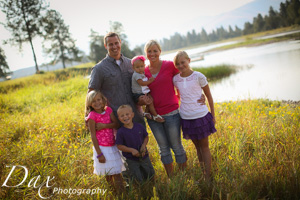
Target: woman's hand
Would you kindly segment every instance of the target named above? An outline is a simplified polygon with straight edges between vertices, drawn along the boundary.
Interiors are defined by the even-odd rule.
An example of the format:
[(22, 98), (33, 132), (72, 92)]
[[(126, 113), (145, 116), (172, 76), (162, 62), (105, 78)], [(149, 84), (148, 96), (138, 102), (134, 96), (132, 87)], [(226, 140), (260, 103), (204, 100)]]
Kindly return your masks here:
[(105, 157), (103, 156), (105, 155), (103, 155), (99, 157), (98, 160), (100, 163), (105, 163), (106, 161)]
[(196, 101), (202, 105), (205, 105), (205, 100), (206, 102), (205, 97), (205, 96), (203, 93), (200, 98), (201, 99), (199, 99)]

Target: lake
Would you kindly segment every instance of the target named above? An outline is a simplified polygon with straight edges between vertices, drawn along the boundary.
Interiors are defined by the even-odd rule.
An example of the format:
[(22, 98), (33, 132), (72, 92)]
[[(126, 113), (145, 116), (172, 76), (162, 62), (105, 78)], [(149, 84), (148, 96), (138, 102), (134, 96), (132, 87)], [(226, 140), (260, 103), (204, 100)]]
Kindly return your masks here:
[[(204, 55), (204, 60), (191, 63), (191, 67), (208, 67), (221, 64), (227, 64), (236, 65), (240, 67), (237, 73), (231, 75), (218, 81), (209, 83), (213, 97), (215, 102), (219, 102), (235, 100), (249, 99), (266, 98), (272, 100), (287, 100), (300, 101), (300, 40), (293, 40), (252, 47), (243, 47), (222, 51), (211, 52)], [(209, 46), (186, 50), (189, 55), (200, 53), (213, 48), (217, 45)], [(163, 59), (173, 60), (175, 53), (171, 53), (162, 56)], [(221, 46), (225, 44), (217, 44)]]

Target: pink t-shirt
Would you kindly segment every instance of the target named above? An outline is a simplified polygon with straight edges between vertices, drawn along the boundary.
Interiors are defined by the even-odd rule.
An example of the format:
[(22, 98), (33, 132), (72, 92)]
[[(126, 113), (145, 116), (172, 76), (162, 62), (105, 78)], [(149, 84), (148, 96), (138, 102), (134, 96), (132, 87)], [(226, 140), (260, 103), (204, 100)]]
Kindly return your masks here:
[[(173, 82), (173, 76), (177, 74), (179, 72), (171, 61), (162, 61), (162, 65), (160, 70), (156, 78), (154, 79), (156, 80), (147, 86), (150, 88), (150, 93), (152, 96), (154, 101), (154, 106), (158, 114), (163, 115), (171, 112), (179, 108), (178, 101), (177, 96), (176, 98)], [(145, 69), (145, 73), (146, 77), (150, 78), (152, 76), (149, 69), (149, 65)]]
[[(115, 144), (115, 139), (113, 131), (113, 129), (101, 129), (103, 130), (96, 131), (96, 137), (98, 141), (98, 144), (102, 146), (114, 146)], [(106, 107), (105, 113), (103, 114), (98, 113), (94, 111), (91, 111), (88, 116), (87, 119), (87, 120), (91, 119), (95, 121), (97, 123), (102, 123), (106, 124), (111, 123), (111, 121), (110, 114), (112, 113), (112, 109), (110, 107)]]

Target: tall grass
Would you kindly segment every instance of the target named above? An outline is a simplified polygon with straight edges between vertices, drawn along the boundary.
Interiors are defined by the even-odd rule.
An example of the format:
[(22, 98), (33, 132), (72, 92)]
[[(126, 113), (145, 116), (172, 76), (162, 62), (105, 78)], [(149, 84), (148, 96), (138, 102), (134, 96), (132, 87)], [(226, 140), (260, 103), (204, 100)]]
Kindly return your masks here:
[(193, 69), (194, 71), (198, 71), (205, 75), (209, 80), (215, 80), (226, 77), (237, 71), (237, 67), (235, 66), (224, 64), (220, 65), (218, 65), (210, 67), (194, 68)]
[(92, 66), (95, 64), (93, 63), (87, 63), (79, 65), (78, 65), (74, 67), (70, 68), (63, 69), (45, 73), (37, 74), (8, 81), (2, 82), (1, 81), (0, 88), (0, 94), (9, 92), (20, 88), (27, 87), (38, 84), (49, 85), (50, 85), (54, 83), (69, 79), (69, 78), (78, 76), (79, 75), (86, 75), (90, 74)]
[[(10, 89), (0, 95), (0, 141), (0, 185), (2, 186), (11, 169), (12, 164), (26, 166), (29, 172), (27, 180), (20, 187), (0, 187), (0, 199), (39, 199), (38, 188), (28, 187), (30, 179), (40, 175), (41, 179), (38, 184), (45, 180), (47, 176), (56, 177), (50, 182), (51, 188), (43, 187), (41, 192), (44, 197), (54, 195), (49, 199), (140, 199), (144, 198), (161, 199), (300, 199), (300, 139), (299, 134), (300, 130), (300, 105), (262, 99), (219, 103), (215, 103), (217, 132), (210, 136), (210, 147), (213, 159), (212, 168), (212, 182), (209, 186), (204, 181), (197, 158), (195, 149), (191, 141), (183, 140), (183, 144), (187, 152), (188, 160), (188, 169), (184, 172), (180, 172), (176, 166), (175, 175), (169, 181), (163, 168), (158, 151), (157, 144), (149, 128), (150, 141), (148, 145), (151, 160), (156, 172), (154, 187), (147, 185), (140, 187), (129, 186), (123, 196), (117, 196), (109, 187), (104, 177), (93, 176), (92, 143), (84, 122), (84, 103), (88, 81), (83, 74), (74, 76), (63, 76), (50, 84), (43, 82), (42, 78), (35, 84), (24, 82), (24, 86), (16, 89)], [(90, 189), (97, 188), (108, 189), (104, 195), (96, 194), (53, 194), (54, 187), (65, 189)], [(19, 169), (12, 175), (7, 184), (13, 186), (21, 182), (24, 177), (24, 170)]]

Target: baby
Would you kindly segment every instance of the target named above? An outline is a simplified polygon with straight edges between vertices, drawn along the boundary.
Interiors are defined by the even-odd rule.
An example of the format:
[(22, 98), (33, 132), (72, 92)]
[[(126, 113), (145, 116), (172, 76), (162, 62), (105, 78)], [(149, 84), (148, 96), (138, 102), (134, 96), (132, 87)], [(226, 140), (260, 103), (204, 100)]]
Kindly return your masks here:
[[(149, 119), (152, 119), (152, 115), (154, 120), (158, 122), (163, 122), (165, 121), (162, 116), (158, 115), (156, 111), (153, 104), (153, 100), (150, 94), (149, 95), (150, 90), (148, 86), (148, 85), (152, 83), (155, 79), (152, 77), (148, 79), (145, 75), (144, 73), (145, 69), (145, 65), (144, 61), (146, 60), (144, 56), (140, 55), (133, 58), (131, 61), (133, 68), (134, 72), (132, 76), (132, 89), (134, 101), (139, 105), (146, 105), (146, 112), (148, 109), (151, 113), (145, 112), (144, 111), (144, 116)], [(151, 102), (147, 102), (142, 98), (140, 98), (145, 95), (146, 95), (150, 98)]]

